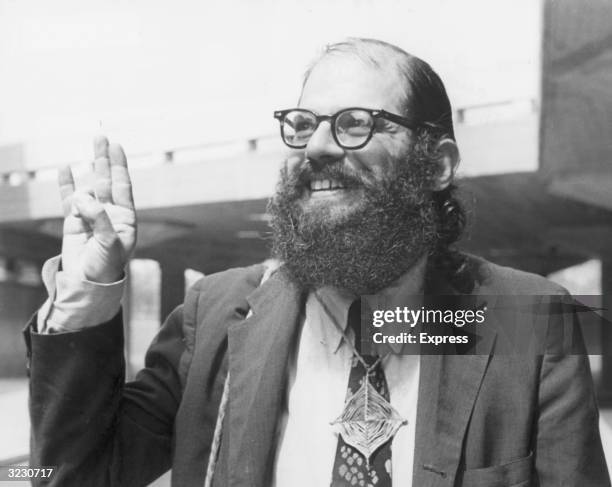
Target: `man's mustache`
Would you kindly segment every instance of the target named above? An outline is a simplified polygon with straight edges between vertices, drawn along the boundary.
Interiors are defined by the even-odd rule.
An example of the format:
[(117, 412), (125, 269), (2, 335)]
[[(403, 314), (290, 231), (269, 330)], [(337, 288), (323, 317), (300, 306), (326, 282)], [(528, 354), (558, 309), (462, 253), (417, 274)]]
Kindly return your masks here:
[(295, 187), (299, 186), (308, 187), (311, 181), (323, 179), (332, 179), (347, 187), (371, 186), (371, 182), (342, 162), (335, 162), (324, 166), (319, 169), (316, 169), (306, 160), (289, 171), (289, 181)]

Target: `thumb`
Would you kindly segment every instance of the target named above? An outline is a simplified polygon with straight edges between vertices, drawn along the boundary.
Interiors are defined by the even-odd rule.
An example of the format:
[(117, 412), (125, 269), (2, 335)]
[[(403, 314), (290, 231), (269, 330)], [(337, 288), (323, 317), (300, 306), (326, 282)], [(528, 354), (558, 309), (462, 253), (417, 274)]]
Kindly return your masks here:
[(73, 199), (73, 213), (77, 216), (82, 218), (92, 230), (94, 238), (105, 248), (109, 248), (117, 241), (117, 235), (105, 210), (102, 204), (89, 193), (81, 192), (75, 192)]

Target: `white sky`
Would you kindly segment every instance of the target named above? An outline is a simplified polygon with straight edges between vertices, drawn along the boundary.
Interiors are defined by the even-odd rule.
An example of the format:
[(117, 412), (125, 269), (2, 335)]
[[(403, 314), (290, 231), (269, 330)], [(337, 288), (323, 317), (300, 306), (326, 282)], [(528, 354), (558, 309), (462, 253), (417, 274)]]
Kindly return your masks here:
[(430, 62), (444, 79), (454, 107), (514, 99), (539, 98), (540, 6), (539, 0), (280, 0), (167, 1), (0, 0), (0, 145), (23, 141), (29, 165), (46, 166), (90, 156), (91, 135), (101, 130), (125, 145), (129, 153), (139, 153), (222, 140), (238, 139), (277, 132), (276, 122), (271, 116), (273, 109), (294, 105), (298, 95), (302, 73), (321, 45), (350, 36), (377, 37), (398, 45)]

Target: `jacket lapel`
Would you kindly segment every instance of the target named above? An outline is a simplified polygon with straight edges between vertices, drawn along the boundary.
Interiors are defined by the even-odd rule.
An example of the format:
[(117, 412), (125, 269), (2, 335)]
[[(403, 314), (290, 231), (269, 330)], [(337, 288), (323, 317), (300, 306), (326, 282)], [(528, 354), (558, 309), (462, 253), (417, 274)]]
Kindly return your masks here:
[[(421, 359), (415, 442), (415, 451), (413, 473), (413, 485), (421, 487), (453, 486), (461, 457), (463, 441), (478, 392), (490, 358), (490, 353), (495, 341), (495, 333), (484, 336), (478, 345), (478, 355), (422, 355)], [(428, 294), (434, 301), (436, 296), (460, 295), (448, 282), (440, 281), (428, 288)], [(477, 298), (476, 306), (486, 304)]]
[(229, 400), (229, 459), (228, 471), (229, 485), (236, 487), (241, 486), (262, 487), (269, 484), (275, 452), (277, 421), (281, 417), (284, 398), (287, 364), (292, 352), (303, 306), (303, 296), (296, 284), (291, 281), (282, 268), (247, 298), (253, 313), (244, 321), (230, 326), (228, 337), (230, 381)]

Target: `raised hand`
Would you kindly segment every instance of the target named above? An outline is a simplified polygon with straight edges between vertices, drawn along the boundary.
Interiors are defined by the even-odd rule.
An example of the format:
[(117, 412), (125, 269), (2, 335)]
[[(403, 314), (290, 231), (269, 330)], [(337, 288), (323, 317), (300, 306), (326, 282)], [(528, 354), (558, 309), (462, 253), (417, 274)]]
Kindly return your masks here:
[(93, 282), (108, 283), (119, 280), (136, 244), (137, 225), (131, 184), (125, 153), (119, 144), (109, 144), (107, 137), (99, 136), (94, 139), (94, 188), (75, 189), (75, 183), (70, 167), (65, 167), (59, 171), (59, 183), (64, 215), (64, 223), (62, 247), (62, 265), (65, 272)]

